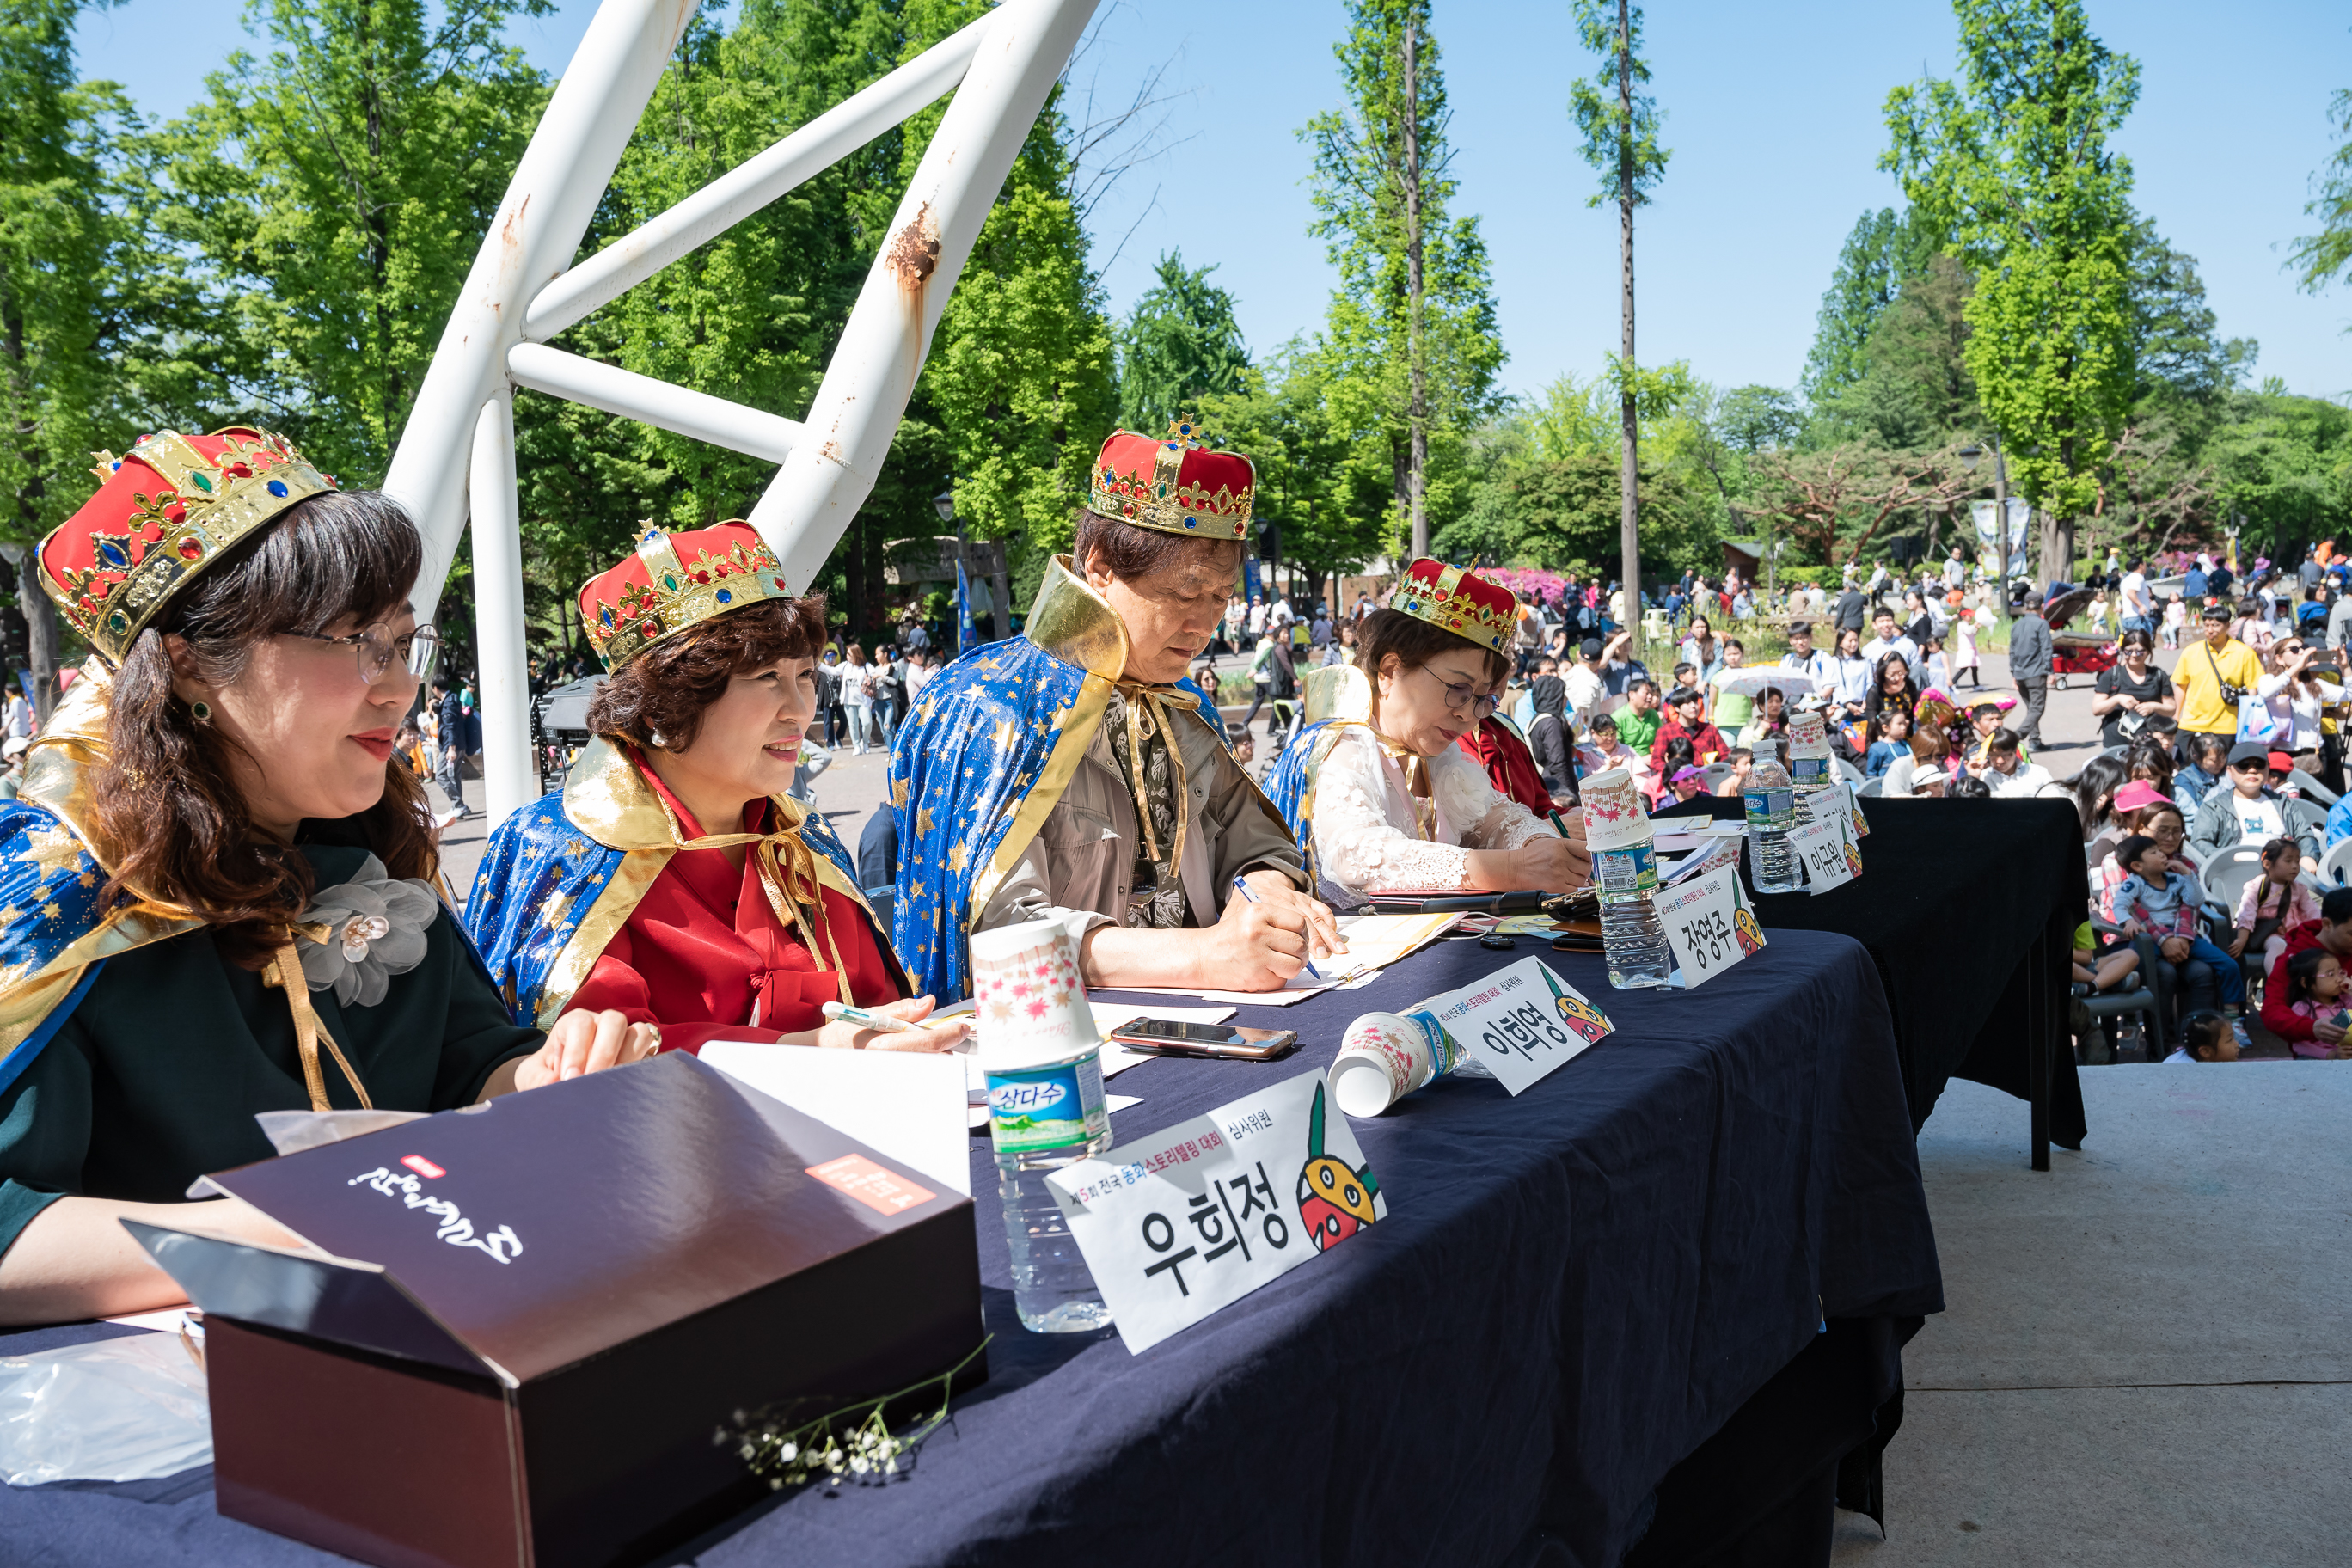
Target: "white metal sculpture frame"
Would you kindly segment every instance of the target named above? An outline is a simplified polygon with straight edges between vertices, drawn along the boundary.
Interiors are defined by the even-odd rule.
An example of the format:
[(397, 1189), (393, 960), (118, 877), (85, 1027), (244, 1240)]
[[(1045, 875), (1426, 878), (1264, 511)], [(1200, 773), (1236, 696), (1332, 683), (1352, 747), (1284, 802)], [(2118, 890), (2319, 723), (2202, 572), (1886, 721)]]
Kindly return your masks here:
[[(604, 0), (525, 151), (436, 350), (383, 485), (419, 521), (425, 560), (414, 599), (420, 618), (430, 618), (471, 513), (487, 813), (492, 826), (532, 797), (538, 778), (529, 743), (528, 686), (512, 403), (516, 386), (565, 398), (782, 465), (750, 516), (797, 589), (811, 584), (870, 491), (898, 427), (943, 309), (1011, 165), (1099, 0), (1010, 0), (609, 247), (569, 267), (604, 192), (693, 11), (697, 0)], [(953, 98), (896, 213), (805, 422), (742, 405), (548, 347), (549, 339), (952, 90)]]

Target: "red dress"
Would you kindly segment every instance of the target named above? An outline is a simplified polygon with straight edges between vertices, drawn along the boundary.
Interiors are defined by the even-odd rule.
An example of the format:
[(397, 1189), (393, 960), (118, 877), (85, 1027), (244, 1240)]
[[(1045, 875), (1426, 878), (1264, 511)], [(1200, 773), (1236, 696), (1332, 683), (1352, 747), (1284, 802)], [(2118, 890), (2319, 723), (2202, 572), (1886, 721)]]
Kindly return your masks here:
[[(765, 1042), (822, 1026), (821, 1005), (841, 998), (829, 954), (813, 955), (796, 930), (777, 918), (748, 847), (740, 871), (719, 847), (676, 851), (564, 1009), (613, 1010), (663, 1030), (663, 1048), (695, 1052), (712, 1038)], [(876, 940), (866, 914), (857, 902), (830, 887), (822, 889), (824, 917), (858, 1005), (871, 1007), (904, 995), (894, 966)], [(647, 768), (641, 770), (690, 837), (704, 832), (688, 811)], [(771, 809), (764, 800), (748, 808), (742, 831), (760, 831)]]
[(1524, 805), (1541, 818), (1555, 808), (1527, 742), (1496, 716), (1489, 715), (1475, 729), (1457, 738), (1457, 747), (1481, 764), (1499, 794)]

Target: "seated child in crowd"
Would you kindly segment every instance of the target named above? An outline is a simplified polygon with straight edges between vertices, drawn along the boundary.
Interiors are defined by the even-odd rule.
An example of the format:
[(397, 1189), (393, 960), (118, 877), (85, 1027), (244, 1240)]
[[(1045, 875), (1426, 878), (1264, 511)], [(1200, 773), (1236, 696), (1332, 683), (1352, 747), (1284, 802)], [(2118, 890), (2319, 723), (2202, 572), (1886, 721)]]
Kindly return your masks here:
[(2090, 985), (2093, 991), (2102, 993), (2116, 989), (2137, 968), (2138, 952), (2128, 944), (2113, 945), (2105, 954), (2099, 953), (2097, 933), (2087, 920), (2077, 928), (2073, 946), (2073, 974), (2075, 982)]
[(1717, 796), (1738, 797), (1742, 795), (1747, 779), (1753, 767), (1754, 752), (1751, 747), (1741, 746), (1735, 749), (1728, 759), (1733, 770), (1714, 786), (1712, 794)]
[(1889, 708), (1870, 722), (1871, 742), (1863, 759), (1863, 768), (1867, 777), (1882, 777), (1899, 757), (1909, 755), (1910, 716), (1900, 708)]
[(2241, 1047), (2226, 1016), (2211, 1009), (2200, 1009), (2189, 1015), (2181, 1024), (2182, 1043), (2165, 1058), (2166, 1064), (2230, 1061), (2238, 1059)]
[(2235, 917), (2236, 934), (2228, 949), (2233, 957), (2242, 956), (2252, 944), (2262, 944), (2262, 973), (2270, 973), (2286, 945), (2281, 931), (2320, 918), (2319, 900), (2299, 879), (2302, 854), (2295, 839), (2282, 837), (2271, 839), (2262, 850), (2263, 876), (2247, 884)]
[[(2313, 1022), (2344, 1026), (2352, 1008), (2347, 1005), (2347, 978), (2337, 957), (2324, 948), (2315, 947), (2300, 951), (2288, 960), (2285, 970), (2290, 1010)], [(2342, 1044), (2332, 1047), (2315, 1037), (2293, 1042), (2292, 1050), (2296, 1057), (2309, 1058), (2352, 1058), (2352, 1036)]]
[(2117, 847), (2116, 861), (2127, 873), (2112, 898), (2126, 937), (2149, 933), (2160, 943), (2176, 936), (2189, 942), (2188, 959), (2201, 960), (2211, 967), (2225, 1013), (2234, 1021), (2244, 998), (2244, 976), (2236, 960), (2202, 933), (2203, 890), (2196, 877), (2172, 870), (2168, 856), (2154, 838), (2136, 834)]

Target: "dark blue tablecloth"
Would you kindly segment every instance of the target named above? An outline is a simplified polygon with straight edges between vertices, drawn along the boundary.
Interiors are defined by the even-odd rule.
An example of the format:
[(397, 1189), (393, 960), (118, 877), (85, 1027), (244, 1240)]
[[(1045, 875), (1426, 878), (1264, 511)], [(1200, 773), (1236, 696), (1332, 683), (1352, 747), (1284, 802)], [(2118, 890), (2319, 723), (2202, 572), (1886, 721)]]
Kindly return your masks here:
[[(1496, 1563), (1542, 1518), (1580, 1563), (1615, 1564), (1660, 1479), (1811, 1341), (1823, 1317), (1907, 1316), (1940, 1310), (1940, 1281), (1886, 1010), (1871, 959), (1846, 937), (1792, 931), (1696, 994), (1611, 993), (1595, 957), (1554, 953), (1533, 939), (1506, 955), (1456, 939), (1403, 962), (1365, 989), (1242, 1013), (1240, 1022), (1298, 1027), (1306, 1045), (1275, 1064), (1153, 1060), (1115, 1079), (1112, 1091), (1144, 1097), (1113, 1122), (1130, 1140), (1330, 1059), (1350, 1019), (1462, 984), (1518, 957), (1539, 952), (1612, 1015), (1618, 1032), (1515, 1100), (1492, 1080), (1445, 1080), (1354, 1130), (1391, 1205), (1389, 1218), (1207, 1321), (1132, 1357), (1113, 1335), (1036, 1337), (1018, 1328), (984, 1142), (973, 1152), (992, 1374), (923, 1450), (915, 1479), (886, 1488), (780, 1498), (678, 1555), (704, 1564), (1238, 1564)], [(321, 1563), (325, 1555), (215, 1516), (206, 1471), (137, 1487), (55, 1487), (0, 1495), (0, 1539), (8, 1561), (50, 1564)], [(0, 1338), (0, 1350), (31, 1348), (85, 1330)]]

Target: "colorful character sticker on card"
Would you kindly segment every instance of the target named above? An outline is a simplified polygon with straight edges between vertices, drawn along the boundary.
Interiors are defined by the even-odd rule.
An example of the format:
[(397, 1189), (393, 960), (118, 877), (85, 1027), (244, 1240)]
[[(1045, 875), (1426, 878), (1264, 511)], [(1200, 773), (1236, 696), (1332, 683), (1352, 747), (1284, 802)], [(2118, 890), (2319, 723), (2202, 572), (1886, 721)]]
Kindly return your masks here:
[(1377, 1221), (1381, 1215), (1380, 1186), (1368, 1166), (1359, 1168), (1326, 1152), (1324, 1090), (1320, 1082), (1316, 1086), (1309, 1118), (1307, 1161), (1298, 1178), (1297, 1197), (1302, 1221), (1318, 1252), (1326, 1250)]

